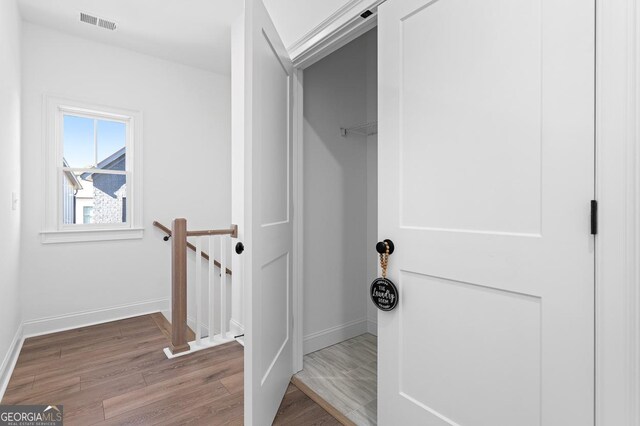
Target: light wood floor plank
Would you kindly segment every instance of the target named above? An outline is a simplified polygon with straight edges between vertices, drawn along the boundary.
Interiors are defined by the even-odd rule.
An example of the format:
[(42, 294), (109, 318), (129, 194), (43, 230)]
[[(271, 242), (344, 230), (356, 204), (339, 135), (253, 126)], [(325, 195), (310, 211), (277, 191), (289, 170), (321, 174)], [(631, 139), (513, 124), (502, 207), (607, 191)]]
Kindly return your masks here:
[(295, 375), (293, 382), (299, 386), (303, 391), (307, 391), (311, 397), (345, 424), (356, 424), (360, 426), (371, 426), (376, 424), (377, 412), (377, 338), (370, 334), (367, 333), (304, 356), (304, 369)]

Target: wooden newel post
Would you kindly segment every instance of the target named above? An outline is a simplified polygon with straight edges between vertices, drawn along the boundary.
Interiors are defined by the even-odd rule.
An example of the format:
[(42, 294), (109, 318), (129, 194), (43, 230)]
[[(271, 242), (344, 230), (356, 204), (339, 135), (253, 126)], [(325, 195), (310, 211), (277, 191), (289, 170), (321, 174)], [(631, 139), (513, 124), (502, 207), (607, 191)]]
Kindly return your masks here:
[(170, 349), (173, 354), (188, 351), (190, 348), (186, 338), (187, 324), (187, 221), (183, 218), (177, 218), (172, 223), (172, 248), (171, 252), (172, 260), (172, 296), (171, 300), (172, 306), (172, 324), (171, 345)]

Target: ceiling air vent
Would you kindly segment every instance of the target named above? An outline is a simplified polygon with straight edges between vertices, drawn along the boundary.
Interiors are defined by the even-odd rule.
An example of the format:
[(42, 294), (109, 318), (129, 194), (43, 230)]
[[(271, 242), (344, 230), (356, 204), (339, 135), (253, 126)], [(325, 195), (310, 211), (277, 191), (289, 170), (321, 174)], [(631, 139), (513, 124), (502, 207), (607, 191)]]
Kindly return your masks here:
[(80, 15), (80, 21), (92, 25), (101, 27), (110, 30), (114, 30), (117, 28), (117, 24), (115, 22), (94, 16), (81, 12)]
[(114, 22), (110, 21), (100, 18), (97, 25), (103, 28), (111, 30), (115, 30), (117, 26), (118, 25)]
[(97, 25), (98, 19), (97, 17), (86, 14), (81, 12), (80, 15), (80, 21), (93, 25)]

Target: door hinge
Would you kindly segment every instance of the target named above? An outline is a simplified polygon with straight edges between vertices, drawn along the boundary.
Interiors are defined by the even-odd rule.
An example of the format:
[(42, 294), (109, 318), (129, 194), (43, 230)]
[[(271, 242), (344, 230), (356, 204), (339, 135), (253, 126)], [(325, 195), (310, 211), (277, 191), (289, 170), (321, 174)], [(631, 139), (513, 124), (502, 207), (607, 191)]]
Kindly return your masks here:
[(598, 232), (598, 204), (597, 200), (591, 200), (590, 205), (591, 216), (590, 221), (591, 235), (596, 235)]

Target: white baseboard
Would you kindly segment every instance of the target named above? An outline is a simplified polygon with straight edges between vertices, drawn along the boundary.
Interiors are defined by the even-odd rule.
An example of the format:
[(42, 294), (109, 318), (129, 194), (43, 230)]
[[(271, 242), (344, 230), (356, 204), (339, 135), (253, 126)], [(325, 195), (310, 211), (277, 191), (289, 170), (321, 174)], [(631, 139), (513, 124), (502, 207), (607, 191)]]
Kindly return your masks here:
[[(188, 315), (187, 320), (187, 325), (195, 334), (196, 330), (196, 322), (194, 317), (189, 317)], [(201, 327), (201, 336), (208, 336), (209, 332), (208, 325), (203, 324)], [(216, 331), (217, 330), (214, 330), (214, 335)]]
[(232, 318), (230, 321), (230, 328), (231, 334), (232, 332), (234, 336), (243, 335), (244, 333), (244, 326)]
[(16, 332), (9, 348), (0, 366), (0, 402), (3, 398), (17, 361), (24, 340), (23, 335), (23, 326), (20, 324)]
[(365, 319), (359, 319), (311, 334), (304, 337), (303, 350), (304, 355), (313, 352), (349, 339), (365, 333), (368, 331), (368, 321)]
[(378, 327), (377, 322), (369, 320), (368, 322), (367, 320), (367, 332), (375, 336), (379, 335), (378, 334)]
[(23, 324), (23, 337), (30, 337), (103, 323), (151, 313), (166, 311), (169, 303), (168, 299), (153, 300), (124, 305), (90, 311), (79, 312), (71, 314), (49, 317), (26, 321)]

